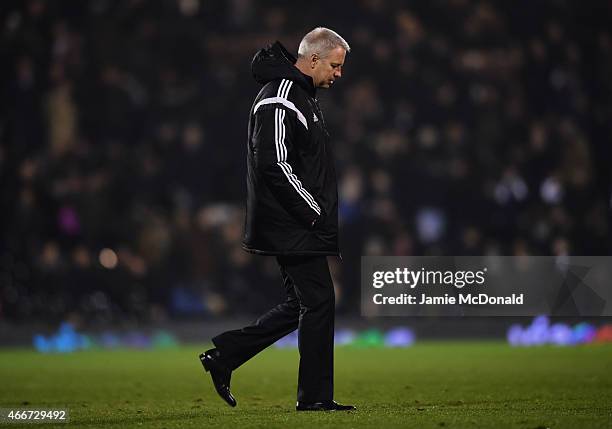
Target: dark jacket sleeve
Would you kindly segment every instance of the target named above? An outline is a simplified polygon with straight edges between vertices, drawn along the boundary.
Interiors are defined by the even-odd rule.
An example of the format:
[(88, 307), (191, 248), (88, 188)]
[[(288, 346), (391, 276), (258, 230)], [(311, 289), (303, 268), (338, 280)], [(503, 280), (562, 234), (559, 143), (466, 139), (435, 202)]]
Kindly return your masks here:
[(320, 206), (295, 172), (291, 163), (298, 154), (294, 143), (295, 127), (300, 126), (293, 112), (288, 111), (283, 108), (272, 105), (264, 109), (259, 109), (255, 115), (255, 123), (253, 133), (255, 164), (257, 171), (280, 204), (306, 227), (310, 228), (321, 215)]

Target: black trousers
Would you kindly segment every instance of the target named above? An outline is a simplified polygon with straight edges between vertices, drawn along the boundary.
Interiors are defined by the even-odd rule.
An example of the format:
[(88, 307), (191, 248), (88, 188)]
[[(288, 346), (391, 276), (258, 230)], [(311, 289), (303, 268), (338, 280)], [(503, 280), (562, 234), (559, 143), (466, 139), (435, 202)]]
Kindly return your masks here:
[(279, 339), (298, 328), (298, 344), (300, 356), (297, 400), (307, 402), (315, 402), (333, 399), (333, 367), (335, 298), (333, 285), (326, 256), (283, 256), (277, 257), (286, 293), (286, 300), (263, 315), (251, 325), (240, 329), (225, 332), (213, 338), (213, 342), (220, 351), (225, 364), (233, 370)]

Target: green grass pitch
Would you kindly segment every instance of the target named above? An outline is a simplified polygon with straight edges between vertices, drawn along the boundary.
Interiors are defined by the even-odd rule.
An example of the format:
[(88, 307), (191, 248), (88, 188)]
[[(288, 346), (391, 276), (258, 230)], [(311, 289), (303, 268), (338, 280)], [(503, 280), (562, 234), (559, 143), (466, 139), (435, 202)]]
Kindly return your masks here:
[(591, 345), (572, 348), (555, 347), (513, 348), (498, 342), (422, 342), (408, 349), (365, 349), (339, 346), (336, 350), (336, 397), (338, 401), (355, 404), (359, 411), (346, 413), (298, 413), (294, 411), (298, 355), (296, 350), (268, 349), (236, 371), (232, 380), (232, 390), (238, 401), (237, 408), (230, 408), (216, 396), (209, 375), (203, 371), (197, 356), (204, 347), (186, 346), (169, 350), (135, 351), (129, 350), (80, 352), (64, 355), (42, 355), (32, 351), (12, 350), (0, 351), (0, 408), (69, 408), (71, 421), (63, 424), (11, 424), (6, 427), (161, 428), (309, 428), (313, 427), (374, 428), (380, 429), (394, 427), (437, 428), (612, 428), (612, 345)]

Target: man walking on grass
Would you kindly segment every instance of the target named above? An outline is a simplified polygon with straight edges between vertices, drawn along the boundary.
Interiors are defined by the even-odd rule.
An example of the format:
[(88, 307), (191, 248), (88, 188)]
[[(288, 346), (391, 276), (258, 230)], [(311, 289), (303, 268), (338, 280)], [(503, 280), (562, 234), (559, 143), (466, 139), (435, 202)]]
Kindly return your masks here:
[(355, 410), (354, 406), (337, 404), (333, 399), (333, 370), (335, 295), (327, 260), (328, 255), (339, 255), (337, 211), (338, 207), (337, 184), (330, 136), (316, 98), (317, 88), (330, 88), (341, 76), (346, 54), (351, 50), (346, 41), (334, 31), (324, 28), (317, 28), (305, 35), (299, 46), (297, 61), (279, 42), (257, 52), (252, 62), (252, 70), (255, 80), (263, 86), (253, 104), (250, 114), (248, 135), (247, 182), (248, 197), (243, 248), (250, 253), (276, 256), (286, 293), (286, 300), (266, 313), (250, 326), (225, 332), (213, 338), (214, 348), (199, 355), (205, 370), (209, 371), (218, 394), (232, 407), (237, 403), (230, 390), (231, 372), (267, 347), (298, 328), (300, 359), (296, 410), (301, 411), (322, 411)]

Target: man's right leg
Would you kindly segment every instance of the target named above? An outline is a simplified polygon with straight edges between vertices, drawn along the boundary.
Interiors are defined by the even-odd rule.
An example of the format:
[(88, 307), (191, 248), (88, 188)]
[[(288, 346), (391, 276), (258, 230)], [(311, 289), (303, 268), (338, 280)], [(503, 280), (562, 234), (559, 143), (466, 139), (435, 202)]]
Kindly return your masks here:
[(298, 331), (300, 357), (297, 399), (299, 403), (311, 404), (323, 402), (329, 402), (333, 401), (334, 323), (335, 300), (333, 283), (329, 269), (326, 256), (295, 256), (278, 258), (293, 281), (295, 290), (300, 304), (300, 315)]
[(258, 319), (251, 325), (240, 329), (227, 331), (211, 339), (220, 353), (223, 364), (233, 371), (258, 353), (288, 334), (297, 329), (299, 320), (300, 305), (295, 290), (293, 282), (283, 266), (280, 267), (282, 279), (286, 292), (286, 300), (269, 311)]

